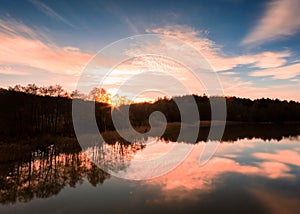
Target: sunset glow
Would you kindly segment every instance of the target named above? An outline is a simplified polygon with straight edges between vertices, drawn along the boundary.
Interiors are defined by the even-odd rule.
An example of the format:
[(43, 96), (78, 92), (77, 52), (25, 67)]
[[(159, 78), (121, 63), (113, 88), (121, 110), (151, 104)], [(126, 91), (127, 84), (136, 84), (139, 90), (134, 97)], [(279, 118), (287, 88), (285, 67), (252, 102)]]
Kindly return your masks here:
[[(159, 14), (158, 18), (166, 21), (162, 23), (154, 23), (146, 18), (137, 19), (141, 13), (152, 14), (146, 10), (147, 6), (142, 5), (138, 11), (117, 13), (111, 12), (111, 8), (122, 11), (123, 4), (105, 5), (97, 4), (90, 8), (89, 4), (84, 5), (82, 16), (74, 18), (76, 12), (79, 8), (77, 4), (72, 5), (73, 14), (69, 11), (65, 13), (63, 8), (51, 2), (31, 1), (26, 6), (31, 15), (41, 17), (37, 19), (24, 18), (26, 12), (19, 10), (11, 10), (8, 4), (2, 7), (3, 14), (0, 18), (0, 87), (6, 87), (21, 84), (35, 83), (39, 85), (61, 84), (66, 90), (71, 91), (75, 89), (79, 76), (86, 65), (99, 50), (112, 42), (137, 34), (147, 34), (152, 33), (173, 36), (191, 45), (201, 53), (216, 72), (220, 79), (225, 95), (254, 98), (268, 97), (299, 101), (300, 93), (298, 89), (300, 85), (299, 79), (300, 69), (299, 63), (300, 57), (298, 52), (300, 20), (299, 12), (294, 8), (299, 8), (299, 2), (295, 0), (274, 1), (263, 3), (263, 8), (255, 4), (253, 6), (257, 12), (252, 14), (252, 18), (255, 22), (246, 20), (243, 16), (242, 5), (231, 5), (239, 8), (225, 26), (234, 28), (233, 32), (224, 28), (221, 39), (218, 26), (223, 24), (221, 16), (229, 12), (231, 6), (227, 5), (220, 14), (213, 21), (205, 22), (211, 18), (209, 12), (199, 14), (200, 22), (187, 18), (191, 11), (173, 8), (171, 15), (163, 12), (164, 6)], [(102, 85), (108, 92), (112, 93), (118, 90), (118, 83), (131, 75), (132, 71), (124, 65), (110, 78), (106, 84)], [(163, 59), (147, 60), (135, 59), (135, 65), (150, 67), (156, 66), (157, 71), (171, 71), (177, 65)], [(85, 16), (87, 12), (97, 16), (96, 10), (101, 10), (106, 16), (105, 20), (112, 19), (116, 21), (105, 24), (88, 23)], [(182, 81), (187, 81), (189, 86), (196, 87), (195, 79), (182, 69), (177, 71)], [(118, 60), (113, 58), (103, 58), (99, 57), (97, 62), (104, 66), (109, 62)], [(167, 41), (163, 41), (155, 47), (143, 47), (147, 50), (158, 48), (163, 48)], [(201, 87), (192, 88), (191, 93), (201, 94), (205, 92)], [(112, 29), (121, 24), (124, 26), (117, 33)], [(102, 32), (112, 30), (113, 38)], [(126, 51), (130, 58), (130, 52), (135, 51), (134, 47)], [(145, 97), (138, 100), (153, 100), (153, 98)], [(211, 10), (211, 5), (207, 5), (207, 11)], [(187, 57), (189, 53), (180, 53)], [(198, 12), (192, 10), (192, 15)], [(240, 18), (244, 23), (242, 28)]]
[(300, 0), (143, 0), (0, 0), (0, 213), (10, 214), (39, 213), (45, 214), (62, 213), (139, 213), (188, 213), (250, 213), (298, 213), (300, 205)]

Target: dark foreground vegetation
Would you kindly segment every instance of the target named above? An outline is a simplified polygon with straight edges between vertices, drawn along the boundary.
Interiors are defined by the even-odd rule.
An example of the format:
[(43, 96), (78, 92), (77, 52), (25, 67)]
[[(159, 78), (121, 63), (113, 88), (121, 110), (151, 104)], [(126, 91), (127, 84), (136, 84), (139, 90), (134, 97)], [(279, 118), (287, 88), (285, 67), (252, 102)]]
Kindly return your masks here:
[[(183, 103), (188, 103), (192, 98), (196, 101), (199, 111), (200, 117), (202, 121), (207, 121), (211, 120), (211, 113), (210, 102), (218, 102), (224, 98), (218, 97), (209, 97), (205, 96), (191, 95), (173, 98), (167, 98), (159, 99), (153, 103), (138, 103), (129, 105), (123, 99), (120, 106), (112, 109), (111, 105), (105, 103), (110, 99), (108, 94), (102, 89), (96, 89), (88, 95), (80, 94), (77, 90), (70, 94), (64, 91), (60, 86), (38, 87), (31, 83), (27, 87), (17, 86), (7, 89), (0, 89), (0, 141), (10, 141), (11, 139), (28, 138), (45, 134), (74, 137), (75, 136), (72, 119), (72, 99), (75, 99), (88, 109), (90, 106), (95, 105), (95, 115), (99, 130), (102, 132), (115, 129), (114, 125), (111, 118), (111, 111), (126, 118), (125, 109), (129, 107), (129, 114), (130, 122), (134, 127), (149, 126), (149, 115), (155, 111), (159, 111), (163, 113), (169, 123), (182, 122), (180, 113), (176, 104), (175, 100), (179, 101)], [(300, 122), (300, 103), (292, 101), (285, 101), (266, 99), (260, 99), (254, 100), (232, 97), (226, 97), (227, 113), (227, 121), (234, 121), (255, 123), (260, 122), (282, 123), (287, 122)], [(94, 103), (91, 99), (98, 101)]]

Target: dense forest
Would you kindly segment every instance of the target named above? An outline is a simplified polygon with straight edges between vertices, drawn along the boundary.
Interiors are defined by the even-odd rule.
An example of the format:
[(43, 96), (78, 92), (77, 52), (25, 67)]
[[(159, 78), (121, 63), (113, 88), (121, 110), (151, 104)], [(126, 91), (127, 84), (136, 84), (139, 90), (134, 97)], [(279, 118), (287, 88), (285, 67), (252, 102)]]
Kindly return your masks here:
[[(75, 90), (70, 94), (59, 86), (39, 87), (33, 84), (30, 84), (24, 87), (19, 85), (5, 89), (0, 89), (0, 140), (5, 141), (14, 138), (38, 136), (38, 135), (49, 134), (67, 136), (75, 136), (73, 127), (72, 116), (72, 99), (76, 99), (84, 105), (88, 106), (95, 105), (95, 115), (99, 130), (102, 132), (115, 129), (111, 116), (111, 112), (121, 115), (125, 110), (129, 108), (129, 116), (130, 122), (134, 127), (145, 126), (149, 126), (149, 115), (155, 111), (159, 111), (164, 114), (168, 122), (182, 122), (180, 113), (175, 101), (179, 100), (183, 103), (188, 102), (192, 98), (196, 101), (198, 108), (201, 121), (211, 120), (211, 111), (210, 102), (218, 102), (223, 97), (212, 97), (193, 95), (188, 95), (180, 97), (168, 98), (161, 98), (152, 103), (131, 103), (123, 97), (113, 97), (118, 103), (118, 107), (114, 108), (109, 104), (112, 98), (102, 89), (93, 89), (87, 96)], [(253, 100), (244, 98), (230, 97), (226, 97), (227, 113), (227, 121), (255, 122), (267, 122), (280, 123), (289, 121), (300, 122), (300, 103), (293, 101), (282, 101), (265, 98)], [(90, 100), (97, 100), (95, 102)]]

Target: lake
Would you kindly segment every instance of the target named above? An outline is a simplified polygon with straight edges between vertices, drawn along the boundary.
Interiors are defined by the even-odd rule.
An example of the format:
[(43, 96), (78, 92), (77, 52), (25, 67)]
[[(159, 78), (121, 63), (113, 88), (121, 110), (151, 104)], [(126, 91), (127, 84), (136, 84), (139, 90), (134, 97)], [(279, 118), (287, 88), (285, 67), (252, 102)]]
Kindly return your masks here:
[[(209, 213), (213, 212), (266, 213), (297, 213), (300, 207), (300, 141), (299, 128), (275, 127), (268, 125), (255, 128), (235, 126), (225, 132), (222, 142), (214, 142), (213, 138), (206, 141), (200, 139), (196, 144), (185, 142), (177, 142), (166, 136), (160, 138), (152, 136), (134, 144), (114, 143), (104, 143), (100, 149), (91, 147), (84, 152), (77, 148), (67, 149), (62, 149), (55, 143), (19, 154), (13, 147), (5, 148), (1, 144), (0, 181), (0, 213), (138, 213)], [(134, 178), (138, 170), (136, 162), (154, 159), (175, 147), (188, 152), (186, 157), (181, 162), (166, 173), (154, 178), (145, 180), (128, 180), (120, 177)], [(203, 165), (199, 165), (199, 158), (205, 146), (212, 143), (217, 143), (218, 147), (210, 160)], [(100, 168), (90, 160), (91, 154), (97, 152), (98, 161), (102, 164)]]

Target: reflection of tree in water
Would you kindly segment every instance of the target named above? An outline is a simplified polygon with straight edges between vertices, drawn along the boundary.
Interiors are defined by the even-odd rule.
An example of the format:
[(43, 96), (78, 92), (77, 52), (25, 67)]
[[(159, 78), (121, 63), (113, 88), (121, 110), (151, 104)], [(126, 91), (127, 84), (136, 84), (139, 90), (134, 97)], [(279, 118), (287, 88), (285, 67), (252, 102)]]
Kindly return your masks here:
[(63, 153), (59, 153), (57, 147), (52, 145), (42, 151), (40, 150), (30, 153), (25, 159), (9, 164), (5, 163), (0, 165), (0, 203), (13, 203), (17, 201), (25, 202), (29, 201), (35, 197), (40, 198), (46, 198), (58, 194), (63, 187), (67, 185), (75, 187), (77, 183), (82, 183), (85, 177), (94, 187), (98, 184), (102, 184), (104, 180), (110, 177), (110, 175), (97, 167), (90, 161), (84, 153), (78, 151), (70, 154)]
[[(7, 159), (11, 161), (0, 162), (0, 203), (14, 203), (18, 201), (23, 202), (27, 202), (35, 198), (46, 198), (57, 194), (67, 185), (74, 187), (79, 183), (81, 185), (86, 178), (91, 185), (95, 186), (104, 182), (110, 175), (102, 169), (107, 169), (115, 171), (124, 170), (129, 164), (134, 154), (139, 150), (145, 147), (143, 144), (137, 143), (130, 144), (117, 142), (113, 144), (103, 144), (97, 147), (91, 147), (88, 149), (89, 153), (85, 153), (78, 149), (62, 149), (60, 144), (56, 144), (48, 146), (41, 147), (36, 151), (25, 153), (22, 158), (17, 160)], [(93, 154), (92, 160), (101, 163), (101, 169), (91, 161), (86, 154)], [(20, 155), (10, 154), (14, 157), (20, 157)], [(0, 154), (7, 152), (8, 151), (1, 151)]]
[(105, 143), (100, 146), (90, 147), (85, 151), (85, 152), (90, 159), (100, 167), (106, 171), (118, 172), (124, 170), (129, 166), (130, 162), (133, 158), (137, 151), (144, 149), (147, 146), (142, 142), (144, 141), (129, 144), (127, 143), (122, 143), (118, 141), (114, 144), (107, 144)]
[[(241, 139), (249, 139), (258, 138), (264, 140), (275, 140), (279, 141), (286, 137), (294, 137), (300, 135), (300, 128), (299, 124), (283, 124), (261, 123), (238, 123), (226, 125), (222, 138), (221, 142), (234, 142)], [(167, 141), (171, 141), (176, 142), (178, 138), (179, 134), (181, 130), (181, 124), (169, 124), (161, 138)], [(210, 125), (207, 125), (200, 128), (198, 135), (197, 142), (206, 142), (212, 140), (219, 140), (219, 138), (210, 133)], [(189, 126), (185, 126), (182, 130), (185, 134), (185, 138), (182, 140), (188, 143), (194, 143), (194, 141), (189, 140), (189, 132), (194, 133), (195, 130)], [(222, 126), (218, 125), (215, 125), (215, 130), (222, 132)], [(193, 134), (190, 135), (193, 136)]]

